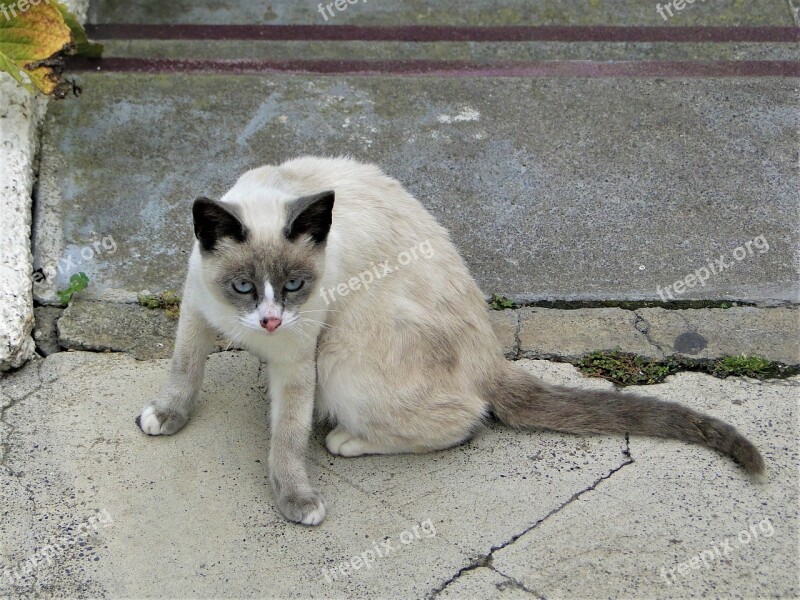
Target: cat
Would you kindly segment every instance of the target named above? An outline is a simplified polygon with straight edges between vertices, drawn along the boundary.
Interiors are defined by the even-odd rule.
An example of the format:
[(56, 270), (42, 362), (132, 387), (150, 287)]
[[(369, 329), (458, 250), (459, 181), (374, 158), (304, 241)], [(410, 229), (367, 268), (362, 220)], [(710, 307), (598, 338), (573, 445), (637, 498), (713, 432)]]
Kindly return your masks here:
[(317, 526), (326, 517), (326, 502), (307, 477), (304, 459), (315, 413), (333, 426), (324, 443), (331, 454), (350, 457), (368, 454), (419, 453), (449, 448), (469, 440), (491, 416), (514, 428), (537, 428), (576, 433), (626, 433), (665, 437), (703, 444), (735, 459), (751, 474), (762, 474), (765, 462), (756, 448), (730, 425), (680, 405), (616, 391), (582, 391), (548, 385), (506, 359), (489, 320), (487, 302), (445, 230), (417, 200), (377, 167), (345, 158), (304, 157), (246, 172), (220, 201), (198, 198), (192, 207), (196, 241), (190, 259), (170, 376), (155, 399), (144, 408), (135, 422), (148, 435), (172, 435), (185, 425), (202, 382), (205, 363), (219, 332), (264, 361), (269, 376), (271, 435), (268, 472), (279, 511), (290, 521)]

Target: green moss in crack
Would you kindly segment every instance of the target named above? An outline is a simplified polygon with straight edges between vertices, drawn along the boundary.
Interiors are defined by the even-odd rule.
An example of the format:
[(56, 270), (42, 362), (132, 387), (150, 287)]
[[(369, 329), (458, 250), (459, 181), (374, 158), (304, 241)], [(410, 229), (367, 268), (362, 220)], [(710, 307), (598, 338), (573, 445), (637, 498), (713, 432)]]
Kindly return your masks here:
[(760, 379), (776, 375), (781, 370), (779, 365), (763, 357), (742, 355), (725, 357), (715, 362), (712, 368), (712, 374), (719, 377), (736, 376), (743, 376)]
[(148, 294), (139, 294), (138, 299), (138, 303), (142, 306), (149, 309), (162, 309), (166, 311), (166, 315), (170, 318), (178, 318), (180, 311), (180, 306), (181, 298), (175, 291), (167, 290), (158, 295)]
[(583, 357), (575, 364), (584, 375), (603, 378), (621, 386), (636, 385), (648, 385), (660, 383), (668, 376), (679, 371), (701, 372), (720, 378), (734, 376), (764, 379), (785, 378), (800, 374), (800, 365), (788, 365), (755, 356), (730, 356), (715, 360), (695, 359), (685, 357), (669, 358), (661, 361), (648, 359), (632, 354), (615, 351), (597, 351)]
[(576, 365), (581, 371), (586, 376), (603, 378), (622, 386), (637, 385), (649, 385), (662, 382), (667, 376), (677, 371), (679, 367), (678, 362), (671, 360), (662, 361), (650, 360), (633, 354), (616, 351), (597, 351), (583, 357)]
[(514, 308), (514, 302), (506, 297), (500, 294), (494, 294), (490, 300), (489, 305), (491, 309), (500, 311)]

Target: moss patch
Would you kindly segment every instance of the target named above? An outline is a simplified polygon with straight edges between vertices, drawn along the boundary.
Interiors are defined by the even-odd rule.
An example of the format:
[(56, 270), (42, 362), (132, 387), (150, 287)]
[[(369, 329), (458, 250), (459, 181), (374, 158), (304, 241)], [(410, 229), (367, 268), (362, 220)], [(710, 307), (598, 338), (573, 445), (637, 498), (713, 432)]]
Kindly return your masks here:
[(680, 365), (674, 360), (660, 361), (649, 360), (633, 354), (615, 351), (611, 352), (598, 351), (585, 356), (576, 365), (584, 375), (603, 378), (622, 386), (635, 385), (649, 385), (659, 383), (669, 375), (677, 371)]
[(494, 294), (489, 302), (489, 305), (491, 309), (500, 311), (514, 308), (514, 302), (506, 297), (500, 294)]
[(166, 315), (171, 318), (178, 318), (180, 311), (180, 306), (181, 298), (175, 291), (167, 290), (158, 295), (146, 294), (140, 294), (138, 297), (138, 303), (142, 306), (149, 309), (162, 309), (166, 311)]
[(762, 357), (754, 356), (750, 356), (733, 356), (725, 357), (715, 362), (714, 367), (715, 371), (713, 374), (720, 377), (735, 376), (745, 376), (759, 379), (763, 379), (772, 376), (776, 371), (780, 371), (781, 365), (768, 360)]
[(585, 376), (603, 378), (621, 386), (638, 385), (650, 385), (660, 383), (668, 376), (679, 371), (689, 371), (702, 372), (721, 378), (732, 376), (744, 376), (759, 379), (784, 378), (800, 374), (800, 367), (786, 365), (755, 356), (730, 356), (715, 360), (698, 360), (682, 358), (670, 358), (662, 361), (643, 358), (633, 354), (616, 351), (597, 351), (583, 357), (575, 364)]

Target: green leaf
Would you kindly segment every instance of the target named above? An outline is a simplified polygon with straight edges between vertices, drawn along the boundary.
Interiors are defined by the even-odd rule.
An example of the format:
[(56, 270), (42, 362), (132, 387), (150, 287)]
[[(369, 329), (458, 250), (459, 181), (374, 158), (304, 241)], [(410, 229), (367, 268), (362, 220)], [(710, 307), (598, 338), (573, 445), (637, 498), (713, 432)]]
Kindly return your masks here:
[(89, 283), (89, 277), (83, 272), (73, 274), (70, 278), (70, 284), (67, 289), (57, 291), (56, 293), (59, 297), (60, 301), (62, 305), (67, 305), (74, 294), (87, 288)]
[(49, 95), (63, 97), (70, 86), (61, 79), (65, 55), (82, 54), (92, 57), (99, 56), (103, 46), (89, 42), (82, 26), (66, 8), (54, 0), (33, 5), (29, 4), (23, 12), (18, 1), (0, 0), (0, 71), (7, 72), (29, 91), (37, 90)]
[(0, 66), (20, 82), (20, 72), (28, 76), (32, 85), (46, 94), (54, 94), (60, 83), (61, 64), (58, 59), (61, 54), (72, 47), (72, 35), (58, 9), (51, 5), (44, 3), (29, 7), (25, 12), (20, 12), (17, 4), (2, 0), (3, 17), (0, 21)]

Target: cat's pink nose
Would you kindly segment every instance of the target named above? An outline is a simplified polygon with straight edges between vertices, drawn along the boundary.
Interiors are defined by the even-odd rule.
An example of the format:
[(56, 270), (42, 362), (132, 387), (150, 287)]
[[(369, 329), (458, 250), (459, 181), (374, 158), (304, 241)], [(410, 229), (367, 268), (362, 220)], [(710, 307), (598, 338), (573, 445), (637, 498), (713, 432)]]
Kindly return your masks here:
[(270, 333), (275, 331), (282, 323), (282, 318), (271, 317), (270, 318), (262, 319), (260, 321), (260, 325)]

